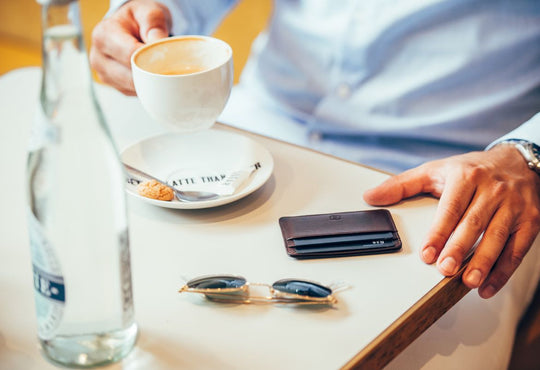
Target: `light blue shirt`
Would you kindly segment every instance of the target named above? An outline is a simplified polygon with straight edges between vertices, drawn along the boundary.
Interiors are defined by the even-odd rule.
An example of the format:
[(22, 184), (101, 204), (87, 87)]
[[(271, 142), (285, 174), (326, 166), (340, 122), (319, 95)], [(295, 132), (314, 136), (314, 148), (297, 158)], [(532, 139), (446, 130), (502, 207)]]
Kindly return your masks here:
[[(260, 110), (273, 109), (283, 118), (283, 125), (276, 121), (267, 134), (287, 139), (287, 120), (302, 127), (305, 138), (289, 139), (333, 154), (390, 171), (398, 171), (415, 166), (425, 161), (474, 150), (481, 150), (502, 137), (522, 138), (540, 144), (540, 115), (533, 117), (540, 109), (540, 0), (275, 0), (273, 13), (267, 30), (258, 37), (238, 88), (246, 92), (242, 97), (245, 105), (254, 103)], [(236, 2), (223, 0), (176, 1), (162, 0), (172, 10), (174, 34), (210, 34)], [(225, 114), (227, 121), (235, 122), (235, 114)], [(238, 122), (246, 118), (236, 109)]]

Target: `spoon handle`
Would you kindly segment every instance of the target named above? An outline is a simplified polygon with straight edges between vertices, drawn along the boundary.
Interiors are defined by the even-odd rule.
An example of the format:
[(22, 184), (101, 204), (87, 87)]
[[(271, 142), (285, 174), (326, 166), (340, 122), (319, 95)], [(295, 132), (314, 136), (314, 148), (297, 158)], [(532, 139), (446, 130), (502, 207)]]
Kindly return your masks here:
[(171, 186), (160, 180), (144, 172), (125, 163), (123, 163), (124, 166), (128, 172), (131, 172), (138, 175), (146, 178), (149, 180), (154, 180), (163, 185), (167, 187), (171, 188)]
[(148, 180), (153, 180), (168, 188), (172, 189), (175, 195), (176, 200), (183, 202), (188, 202), (210, 200), (218, 197), (219, 195), (215, 193), (198, 191), (181, 191), (154, 177), (144, 172), (125, 163), (123, 164), (127, 171), (146, 178)]

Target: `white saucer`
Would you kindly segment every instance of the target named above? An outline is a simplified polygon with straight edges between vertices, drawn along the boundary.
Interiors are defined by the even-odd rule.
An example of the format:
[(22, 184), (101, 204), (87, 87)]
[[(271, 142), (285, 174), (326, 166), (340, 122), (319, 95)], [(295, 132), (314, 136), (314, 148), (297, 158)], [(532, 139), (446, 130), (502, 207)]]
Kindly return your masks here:
[(162, 201), (141, 196), (137, 193), (136, 185), (127, 183), (126, 188), (128, 194), (153, 205), (169, 208), (184, 209), (197, 209), (214, 207), (230, 203), (245, 197), (261, 187), (271, 176), (273, 169), (273, 160), (268, 150), (258, 143), (247, 137), (234, 133), (213, 129), (190, 133), (169, 133), (145, 139), (127, 148), (120, 154), (123, 162), (157, 178), (163, 180), (167, 179), (172, 173), (185, 169), (207, 168), (236, 169), (246, 169), (258, 162), (260, 166), (233, 194), (208, 200), (194, 201)]

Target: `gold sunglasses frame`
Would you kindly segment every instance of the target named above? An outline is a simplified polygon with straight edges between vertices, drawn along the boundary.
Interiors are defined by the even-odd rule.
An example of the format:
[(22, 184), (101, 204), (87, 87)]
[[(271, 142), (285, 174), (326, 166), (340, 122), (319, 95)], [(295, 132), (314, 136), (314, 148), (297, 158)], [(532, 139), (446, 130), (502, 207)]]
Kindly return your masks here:
[[(225, 303), (256, 304), (266, 304), (270, 303), (285, 304), (310, 305), (336, 305), (338, 301), (332, 294), (336, 291), (328, 286), (312, 281), (304, 279), (284, 279), (274, 282), (274, 284), (283, 280), (298, 281), (304, 283), (313, 284), (324, 288), (330, 290), (330, 294), (325, 297), (313, 297), (299, 294), (284, 292), (274, 288), (273, 285), (262, 283), (251, 283), (245, 278), (241, 276), (231, 275), (205, 275), (190, 280), (177, 292), (182, 293), (186, 292), (203, 294), (208, 299), (215, 302)], [(190, 282), (206, 278), (228, 278), (241, 279), (246, 282), (241, 287), (227, 288), (209, 288), (201, 289), (189, 287)], [(251, 295), (250, 287), (267, 287), (271, 295), (263, 296)]]

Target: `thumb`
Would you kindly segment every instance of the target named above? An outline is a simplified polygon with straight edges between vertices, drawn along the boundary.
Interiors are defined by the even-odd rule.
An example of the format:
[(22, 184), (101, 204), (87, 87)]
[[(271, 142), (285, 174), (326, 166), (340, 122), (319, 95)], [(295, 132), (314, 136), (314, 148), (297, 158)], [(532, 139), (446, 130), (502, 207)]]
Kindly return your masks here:
[(139, 26), (139, 33), (141, 40), (145, 43), (152, 42), (162, 38), (168, 37), (171, 26), (171, 16), (169, 11), (163, 4), (152, 2), (150, 3), (141, 3), (134, 11), (134, 17)]
[(378, 186), (374, 188), (367, 190), (363, 195), (364, 200), (370, 205), (379, 206), (393, 204), (412, 196), (426, 191), (431, 181), (427, 171), (425, 171), (423, 167), (417, 167), (419, 168), (412, 169), (390, 178)]

